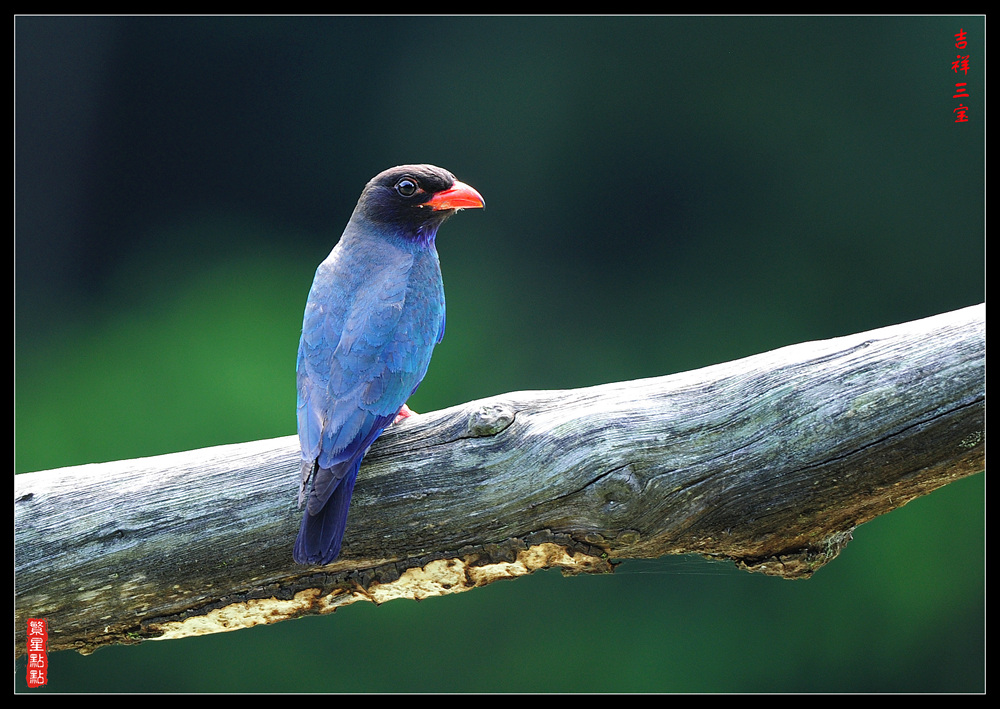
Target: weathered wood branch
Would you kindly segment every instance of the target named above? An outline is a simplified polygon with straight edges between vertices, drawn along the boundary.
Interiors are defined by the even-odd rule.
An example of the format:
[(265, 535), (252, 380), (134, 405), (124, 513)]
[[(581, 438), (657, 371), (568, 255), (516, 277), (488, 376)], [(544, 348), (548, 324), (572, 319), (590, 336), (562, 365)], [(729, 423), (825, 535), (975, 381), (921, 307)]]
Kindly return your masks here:
[(409, 419), (386, 432), (367, 457), (356, 488), (342, 558), (323, 569), (295, 566), (290, 554), (301, 516), (296, 506), (298, 452), (294, 436), (153, 457), (25, 474), (15, 477), (16, 652), (23, 652), (24, 619), (48, 617), (51, 649), (90, 651), (104, 644), (222, 631), (332, 610), (349, 602), (452, 593), (553, 565), (571, 572), (611, 572), (611, 559), (694, 553), (733, 560), (746, 569), (793, 578), (807, 577), (838, 554), (856, 526), (951, 481), (984, 470), (985, 306), (980, 305), (922, 320), (828, 341), (806, 343), (673, 376), (573, 390), (510, 393)]

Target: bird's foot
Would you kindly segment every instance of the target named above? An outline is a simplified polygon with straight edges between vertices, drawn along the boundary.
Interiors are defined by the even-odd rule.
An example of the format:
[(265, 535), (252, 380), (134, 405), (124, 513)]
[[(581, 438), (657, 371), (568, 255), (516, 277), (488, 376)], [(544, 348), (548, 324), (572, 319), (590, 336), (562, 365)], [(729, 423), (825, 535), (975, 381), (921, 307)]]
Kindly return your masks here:
[(394, 424), (398, 423), (402, 420), (418, 414), (412, 410), (404, 403), (397, 414), (393, 422)]

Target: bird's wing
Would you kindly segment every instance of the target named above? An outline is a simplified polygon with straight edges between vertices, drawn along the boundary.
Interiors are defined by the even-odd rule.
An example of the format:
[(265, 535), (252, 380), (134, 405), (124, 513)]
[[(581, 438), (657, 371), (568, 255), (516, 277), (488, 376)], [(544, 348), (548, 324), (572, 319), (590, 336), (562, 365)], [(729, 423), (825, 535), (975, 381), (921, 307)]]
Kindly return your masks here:
[(413, 258), (409, 255), (383, 262), (373, 274), (371, 264), (363, 282), (350, 283), (351, 290), (332, 292), (345, 282), (334, 278), (317, 278), (306, 309), (298, 360), (298, 401), (299, 433), (303, 454), (303, 486), (316, 467), (308, 508), (316, 514), (356, 462), (393, 418), (422, 379), (441, 328), (433, 308), (406, 308), (406, 299), (419, 296), (408, 290)]

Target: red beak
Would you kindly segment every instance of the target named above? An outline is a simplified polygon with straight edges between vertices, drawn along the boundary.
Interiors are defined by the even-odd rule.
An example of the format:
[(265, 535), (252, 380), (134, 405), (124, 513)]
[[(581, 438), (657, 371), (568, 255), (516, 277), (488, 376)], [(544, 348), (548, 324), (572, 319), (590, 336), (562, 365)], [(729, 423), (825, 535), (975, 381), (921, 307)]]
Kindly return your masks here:
[(433, 194), (425, 204), (436, 210), (449, 210), (467, 208), (483, 208), (485, 203), (481, 195), (472, 187), (459, 181), (455, 181), (451, 188)]

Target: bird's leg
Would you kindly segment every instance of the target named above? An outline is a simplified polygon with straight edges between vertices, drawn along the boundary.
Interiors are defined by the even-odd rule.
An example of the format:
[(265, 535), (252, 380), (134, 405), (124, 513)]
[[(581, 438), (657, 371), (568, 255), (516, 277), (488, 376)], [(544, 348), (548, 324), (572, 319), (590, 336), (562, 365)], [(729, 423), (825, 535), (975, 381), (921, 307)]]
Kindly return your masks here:
[(410, 417), (418, 413), (412, 410), (404, 403), (398, 412), (393, 422), (394, 424), (398, 423), (402, 420)]

